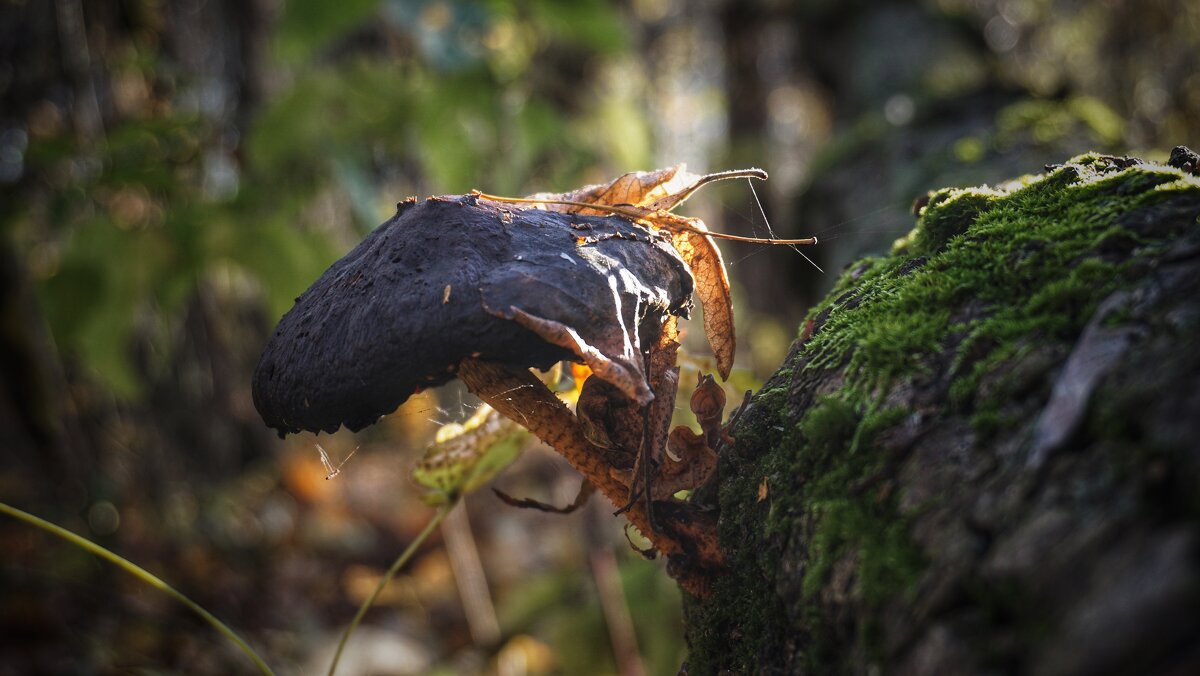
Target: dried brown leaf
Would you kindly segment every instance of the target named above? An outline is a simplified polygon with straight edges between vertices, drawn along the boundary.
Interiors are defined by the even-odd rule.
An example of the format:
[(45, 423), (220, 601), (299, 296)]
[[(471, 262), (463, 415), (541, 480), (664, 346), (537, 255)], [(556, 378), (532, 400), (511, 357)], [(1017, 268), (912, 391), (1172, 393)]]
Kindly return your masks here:
[[(636, 360), (628, 357), (621, 359), (610, 359), (608, 355), (585, 341), (574, 328), (559, 322), (535, 316), (515, 307), (510, 307), (509, 312), (499, 316), (509, 316), (520, 325), (532, 331), (547, 342), (572, 351), (597, 375), (617, 387), (629, 398), (642, 405), (648, 404), (654, 395), (650, 390)], [(617, 325), (612, 330), (617, 332), (624, 327)]]
[(591, 185), (564, 193), (538, 193), (524, 198), (541, 201), (535, 208), (566, 213), (599, 214), (612, 213), (605, 210), (590, 209), (580, 204), (556, 204), (547, 202), (572, 202), (588, 204), (615, 206), (625, 205), (645, 208), (651, 211), (671, 211), (707, 183), (723, 179), (751, 177), (763, 180), (767, 178), (766, 172), (759, 169), (734, 170), (700, 175), (688, 172), (684, 163), (676, 166), (645, 172), (629, 172), (606, 184)]
[[(625, 205), (647, 207), (659, 202), (677, 204), (690, 195), (689, 189), (704, 177), (687, 172), (684, 164), (648, 172), (633, 172), (627, 173), (606, 184), (591, 185), (564, 193), (541, 193), (530, 195), (529, 199), (566, 201), (609, 206)], [(586, 215), (607, 215), (611, 212), (572, 205), (543, 203), (537, 208), (566, 213), (578, 213)], [(685, 195), (672, 203), (673, 195)]]
[[(633, 472), (635, 485), (642, 473), (642, 463), (648, 460), (661, 464), (665, 461), (668, 433), (673, 415), (678, 386), (679, 369), (675, 364), (679, 344), (675, 339), (677, 334), (674, 319), (673, 317), (666, 324), (658, 342), (651, 351), (650, 360), (651, 381), (656, 395), (646, 412), (647, 419), (646, 428), (650, 437), (642, 442), (645, 446), (644, 453), (639, 453)], [(650, 481), (655, 484), (658, 480), (654, 478)]]
[(662, 465), (677, 394), (679, 369), (675, 365), (679, 344), (676, 339), (678, 335), (675, 318), (669, 317), (664, 323), (657, 342), (651, 348), (649, 360), (650, 381), (655, 397), (646, 408), (630, 407), (612, 392), (613, 388), (600, 382), (592, 383), (592, 378), (585, 384), (577, 411), (589, 434), (609, 440), (612, 444), (625, 450), (625, 457), (633, 457), (632, 467), (626, 464), (614, 468), (614, 477), (628, 485), (632, 494), (643, 479), (645, 462)]
[(666, 457), (652, 485), (652, 494), (655, 500), (666, 500), (679, 491), (697, 488), (707, 482), (716, 470), (718, 458), (716, 454), (707, 444), (704, 435), (696, 433), (686, 426), (678, 426), (669, 433), (668, 444), (672, 455), (679, 457), (679, 462)]
[(705, 437), (710, 448), (717, 449), (720, 444), (733, 442), (722, 426), (722, 420), (726, 403), (726, 395), (723, 388), (715, 381), (711, 375), (698, 376), (698, 382), (690, 400), (690, 407), (702, 429)]
[[(736, 339), (729, 281), (720, 252), (713, 240), (702, 232), (705, 228), (701, 221), (658, 212), (654, 223), (667, 230), (671, 236), (674, 246), (691, 270), (695, 281), (695, 291), (703, 310), (703, 320), (705, 332), (717, 363), (717, 369), (723, 380), (727, 379), (732, 368), (736, 346)], [(689, 228), (683, 229), (680, 224), (686, 224)]]
[(650, 372), (650, 380), (656, 396), (656, 403), (652, 404), (649, 410), (651, 429), (659, 429), (659, 437), (654, 447), (661, 448), (665, 443), (674, 409), (678, 386), (679, 369), (676, 365), (679, 347), (676, 317), (668, 317), (664, 322), (657, 341), (651, 348), (649, 368)]
[(588, 378), (583, 384), (576, 406), (576, 413), (588, 439), (599, 447), (611, 452), (612, 460), (616, 461), (619, 457), (624, 462), (610, 462), (626, 470), (632, 467), (634, 457), (641, 442), (643, 408), (623, 394), (617, 387), (597, 376)]

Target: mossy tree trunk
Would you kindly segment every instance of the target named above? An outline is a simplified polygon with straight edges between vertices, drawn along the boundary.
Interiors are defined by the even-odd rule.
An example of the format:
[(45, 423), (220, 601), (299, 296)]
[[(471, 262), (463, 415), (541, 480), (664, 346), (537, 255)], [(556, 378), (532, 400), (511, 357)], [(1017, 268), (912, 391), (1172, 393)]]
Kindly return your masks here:
[(1045, 673), (1200, 673), (1200, 224), (1200, 181), (1181, 150), (1169, 166), (1085, 155), (1051, 171), (997, 188), (937, 191), (921, 211), (918, 227), (889, 254), (850, 267), (829, 297), (813, 311), (785, 364), (756, 396), (735, 431), (738, 443), (722, 458), (720, 485), (707, 498), (719, 506), (722, 543), (731, 566), (708, 600), (688, 600), (689, 673)]

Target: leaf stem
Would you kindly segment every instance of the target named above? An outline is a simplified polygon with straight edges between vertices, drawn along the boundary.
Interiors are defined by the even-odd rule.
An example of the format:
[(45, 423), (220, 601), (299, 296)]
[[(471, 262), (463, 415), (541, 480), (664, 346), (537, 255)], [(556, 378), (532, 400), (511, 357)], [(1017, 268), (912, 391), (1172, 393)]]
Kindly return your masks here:
[(746, 169), (739, 169), (710, 173), (703, 176), (691, 186), (688, 192), (690, 194), (703, 186), (716, 181), (741, 178), (753, 178), (764, 181), (768, 180), (768, 175), (765, 170), (758, 168), (750, 168)]
[(202, 607), (155, 575), (115, 553), (62, 527), (16, 508), (0, 502), (0, 512), (54, 535), (109, 562), (126, 571), (147, 584), (167, 594), (194, 612), (210, 625), (236, 645), (255, 665), (262, 674), (273, 675), (272, 671), (256, 652), (229, 627)]
[(647, 209), (631, 206), (623, 206), (596, 204), (566, 200), (502, 197), (476, 191), (471, 192), (478, 197), (492, 201), (510, 203), (557, 204), (604, 211), (636, 221), (645, 221), (664, 229), (676, 229), (712, 237), (718, 239), (750, 243), (777, 245), (815, 245), (819, 240), (815, 237), (792, 239), (763, 238), (740, 236), (712, 231), (687, 224), (681, 217), (667, 225), (654, 222), (655, 215), (664, 212), (652, 212)]
[(415, 553), (421, 544), (428, 538), (454, 507), (460, 501), (456, 498), (441, 506), (421, 532), (400, 555), (382, 577), (371, 594), (359, 608), (355, 616), (343, 634), (340, 640), (328, 672), (328, 676), (334, 676), (341, 656), (350, 637), (355, 631), (368, 610), (374, 603), (382, 591), (391, 580)]

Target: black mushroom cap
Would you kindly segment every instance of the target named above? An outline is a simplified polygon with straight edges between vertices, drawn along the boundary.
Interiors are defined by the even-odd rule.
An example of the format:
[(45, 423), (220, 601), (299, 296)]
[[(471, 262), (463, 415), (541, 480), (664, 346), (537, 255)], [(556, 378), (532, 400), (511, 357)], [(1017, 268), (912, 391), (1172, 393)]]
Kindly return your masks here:
[(612, 364), (618, 373), (633, 373), (638, 396), (647, 397), (640, 355), (641, 341), (656, 338), (666, 315), (687, 316), (694, 283), (688, 268), (664, 236), (625, 219), (521, 209), (468, 196), (452, 196), (400, 203), (397, 213), (330, 268), (295, 303), (270, 338), (253, 376), (253, 402), (266, 424), (283, 435), (301, 430), (333, 432), (343, 425), (355, 432), (393, 411), (416, 391), (453, 380), (458, 363), (469, 356), (519, 367), (547, 368), (561, 359)]

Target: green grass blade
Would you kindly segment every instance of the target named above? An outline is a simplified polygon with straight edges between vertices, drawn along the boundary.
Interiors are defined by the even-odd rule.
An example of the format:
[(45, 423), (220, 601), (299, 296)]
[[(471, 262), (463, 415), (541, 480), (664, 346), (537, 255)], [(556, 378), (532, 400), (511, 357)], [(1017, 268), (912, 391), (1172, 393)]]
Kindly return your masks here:
[(272, 671), (250, 646), (225, 624), (202, 607), (158, 577), (117, 554), (91, 541), (46, 520), (0, 502), (0, 512), (54, 535), (109, 562), (126, 571), (150, 586), (160, 590), (178, 601), (201, 617), (206, 622), (236, 645), (255, 665), (262, 674), (273, 675)]
[(441, 506), (423, 530), (409, 545), (396, 560), (380, 580), (371, 594), (362, 604), (341, 638), (328, 672), (328, 676), (334, 676), (343, 651), (350, 637), (355, 631), (368, 610), (388, 583), (408, 561), (415, 553), (418, 548), (433, 532), (448, 514), (457, 505), (457, 499)]

